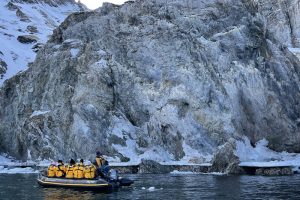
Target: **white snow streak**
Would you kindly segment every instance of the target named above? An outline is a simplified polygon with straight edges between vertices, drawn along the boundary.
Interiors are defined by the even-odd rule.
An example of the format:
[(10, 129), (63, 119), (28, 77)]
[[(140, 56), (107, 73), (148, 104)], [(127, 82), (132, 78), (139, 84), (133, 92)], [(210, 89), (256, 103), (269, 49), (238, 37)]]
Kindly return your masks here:
[(51, 111), (45, 111), (37, 110), (39, 111), (35, 111), (31, 114), (30, 118), (41, 115), (44, 115), (50, 112)]

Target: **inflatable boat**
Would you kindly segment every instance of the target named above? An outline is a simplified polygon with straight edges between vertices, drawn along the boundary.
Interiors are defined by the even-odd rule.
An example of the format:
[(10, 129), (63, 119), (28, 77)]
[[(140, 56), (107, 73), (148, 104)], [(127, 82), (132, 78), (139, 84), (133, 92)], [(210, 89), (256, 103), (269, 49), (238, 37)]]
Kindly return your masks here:
[(46, 176), (42, 173), (41, 172), (38, 176), (37, 180), (40, 185), (46, 187), (54, 187), (75, 188), (80, 189), (97, 190), (101, 191), (106, 190), (108, 190), (116, 188), (123, 186), (129, 186), (134, 183), (133, 182), (132, 180), (125, 178), (118, 177), (114, 178), (110, 177), (104, 178), (99, 177), (94, 179), (77, 179), (57, 178), (50, 178)]

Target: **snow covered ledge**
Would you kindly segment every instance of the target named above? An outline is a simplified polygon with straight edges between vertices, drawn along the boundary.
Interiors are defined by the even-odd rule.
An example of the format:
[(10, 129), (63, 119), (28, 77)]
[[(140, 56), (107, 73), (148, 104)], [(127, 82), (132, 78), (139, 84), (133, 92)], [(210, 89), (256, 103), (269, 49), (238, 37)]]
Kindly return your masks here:
[(300, 48), (288, 48), (290, 52), (291, 52), (296, 55), (299, 59), (300, 61)]
[[(276, 170), (278, 175), (290, 174), (291, 171), (288, 169), (292, 169), (292, 172), (299, 173), (300, 159), (300, 154), (283, 152), (276, 152), (272, 150), (267, 147), (268, 143), (266, 139), (261, 140), (256, 143), (255, 147), (252, 147), (248, 138), (244, 138), (244, 141), (236, 141), (236, 154), (239, 158), (240, 162), (239, 166), (245, 168), (256, 170), (255, 174), (265, 174), (261, 171), (266, 168), (266, 174), (276, 175)], [(278, 170), (283, 170), (282, 172)], [(271, 168), (273, 171), (272, 173)]]

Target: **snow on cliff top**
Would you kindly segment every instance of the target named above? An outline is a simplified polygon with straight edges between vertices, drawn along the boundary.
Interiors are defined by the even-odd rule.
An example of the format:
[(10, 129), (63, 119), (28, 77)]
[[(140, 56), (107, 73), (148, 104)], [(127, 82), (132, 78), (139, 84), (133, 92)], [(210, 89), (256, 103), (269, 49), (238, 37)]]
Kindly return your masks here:
[(7, 65), (7, 70), (2, 79), (0, 79), (0, 85), (2, 85), (5, 80), (17, 74), (18, 72), (26, 70), (29, 62), (33, 62), (36, 54), (32, 49), (32, 48), (36, 43), (29, 43), (27, 44), (21, 43), (16, 39), (21, 35), (32, 35), (38, 39), (37, 43), (41, 43), (45, 43), (52, 32), (67, 16), (73, 12), (80, 11), (80, 6), (74, 2), (75, 3), (68, 3), (60, 5), (56, 7), (43, 3), (34, 4), (24, 3), (13, 3), (14, 6), (8, 7), (9, 0), (2, 0), (0, 3), (0, 39), (1, 43), (0, 48), (0, 59), (4, 61)]

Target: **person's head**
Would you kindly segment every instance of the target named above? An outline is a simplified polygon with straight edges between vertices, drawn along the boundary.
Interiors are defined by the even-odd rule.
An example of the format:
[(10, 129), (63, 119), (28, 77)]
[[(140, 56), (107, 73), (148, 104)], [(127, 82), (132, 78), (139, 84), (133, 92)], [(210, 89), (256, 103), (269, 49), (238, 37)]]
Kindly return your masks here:
[(71, 159), (70, 161), (70, 165), (74, 165), (76, 163), (74, 159)]
[(96, 156), (102, 156), (102, 153), (99, 151), (97, 151), (96, 154)]
[(62, 160), (58, 160), (58, 164), (63, 164), (63, 161)]
[(82, 159), (80, 159), (80, 163), (84, 163), (84, 160)]

